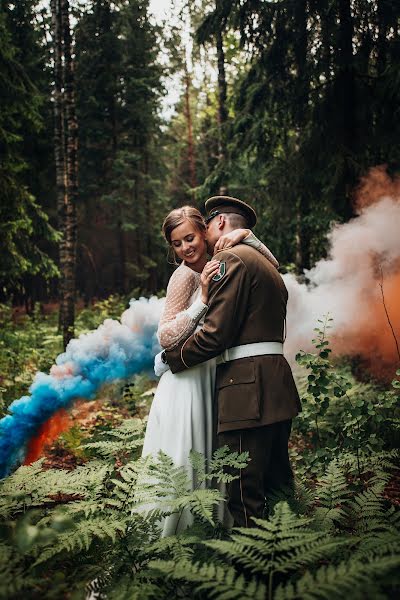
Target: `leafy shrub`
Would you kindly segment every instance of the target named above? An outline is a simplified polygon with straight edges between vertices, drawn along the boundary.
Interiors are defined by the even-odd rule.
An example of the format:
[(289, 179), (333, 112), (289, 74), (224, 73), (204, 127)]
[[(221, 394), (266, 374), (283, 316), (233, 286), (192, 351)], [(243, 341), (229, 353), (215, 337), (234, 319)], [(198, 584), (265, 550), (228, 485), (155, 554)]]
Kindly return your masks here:
[[(40, 461), (28, 467), (21, 467), (0, 484), (0, 516), (4, 540), (0, 548), (2, 576), (0, 587), (0, 597), (33, 599), (37, 597), (56, 598), (73, 595), (77, 598), (85, 598), (89, 590), (109, 599), (130, 598), (242, 598), (335, 598), (350, 591), (355, 598), (371, 597), (368, 590), (383, 598), (395, 590), (396, 572), (400, 563), (399, 514), (383, 495), (390, 474), (379, 465), (359, 482), (351, 476), (352, 464), (336, 460), (328, 464), (326, 473), (314, 482), (307, 477), (298, 480), (296, 496), (289, 504), (278, 499), (268, 519), (257, 519), (253, 529), (236, 529), (230, 534), (215, 523), (215, 508), (221, 498), (219, 490), (204, 487), (205, 480), (227, 481), (224, 466), (245, 467), (246, 455), (229, 454), (227, 449), (218, 450), (204, 476), (204, 457), (194, 452), (192, 456), (193, 468), (197, 471), (199, 487), (192, 491), (185, 469), (174, 466), (171, 460), (161, 453), (156, 460), (138, 458), (144, 424), (138, 419), (129, 419), (114, 430), (103, 434), (101, 440), (85, 443), (85, 449), (98, 456), (72, 471), (51, 469), (43, 470)], [(182, 533), (160, 539), (159, 519), (188, 510), (194, 515), (194, 524)]]
[(305, 391), (302, 395), (303, 411), (296, 420), (295, 427), (308, 441), (299, 460), (305, 468), (317, 473), (323, 472), (326, 464), (333, 459), (344, 453), (354, 454), (357, 458), (358, 472), (360, 476), (363, 468), (362, 463), (368, 463), (371, 455), (388, 448), (394, 432), (398, 431), (399, 415), (399, 392), (400, 382), (395, 379), (390, 390), (381, 390), (370, 384), (357, 383), (347, 371), (336, 369), (329, 358), (331, 351), (326, 335), (331, 321), (328, 315), (324, 320), (319, 320), (320, 326), (315, 329), (317, 336), (313, 341), (318, 352), (314, 353), (300, 352), (295, 359), (308, 371)]
[(57, 317), (55, 313), (48, 316), (42, 315), (37, 304), (32, 316), (24, 315), (14, 323), (11, 306), (5, 305), (0, 305), (0, 399), (2, 403), (3, 415), (10, 402), (26, 393), (37, 370), (48, 371), (57, 355), (62, 351), (62, 338), (57, 332)]
[[(295, 599), (374, 598), (394, 598), (399, 585), (400, 547), (400, 519), (398, 506), (387, 493), (400, 454), (390, 446), (398, 427), (397, 407), (399, 384), (396, 379), (390, 391), (356, 382), (347, 371), (333, 366), (326, 334), (329, 321), (322, 322), (316, 332), (316, 353), (300, 353), (299, 360), (308, 373), (303, 394), (303, 412), (294, 424), (298, 447), (291, 450), (296, 459), (296, 495), (283, 502), (278, 493), (269, 500), (269, 517), (255, 520), (255, 528), (226, 531), (214, 518), (222, 494), (209, 486), (211, 478), (226, 482), (225, 466), (245, 467), (246, 456), (230, 455), (225, 448), (216, 452), (205, 476), (204, 457), (193, 452), (191, 462), (198, 475), (198, 487), (192, 491), (185, 470), (174, 465), (169, 457), (161, 453), (157, 459), (139, 459), (144, 424), (142, 419), (126, 419), (119, 425), (85, 439), (77, 428), (64, 435), (63, 443), (87, 461), (73, 470), (43, 468), (42, 461), (19, 469), (0, 483), (0, 514), (2, 537), (0, 545), (0, 597), (11, 599), (87, 598), (89, 592), (110, 600), (191, 598), (291, 600)], [(7, 306), (3, 315), (6, 333), (0, 333), (0, 341), (15, 343), (15, 356), (4, 361), (7, 374), (18, 368), (23, 372), (35, 343), (40, 347), (47, 331), (50, 340), (56, 329), (55, 317), (24, 320), (22, 337), (16, 336), (16, 328), (7, 318)], [(160, 539), (160, 520), (169, 515), (180, 515), (189, 510), (194, 518), (193, 524), (181, 533)], [(150, 383), (143, 377), (125, 391), (125, 401), (135, 411)], [(88, 315), (83, 315), (80, 327), (92, 326)], [(54, 360), (45, 354), (36, 361)], [(98, 319), (104, 318), (103, 308), (99, 308)], [(47, 345), (55, 352), (55, 340)], [(115, 300), (115, 311), (122, 309)], [(38, 325), (40, 336), (33, 329)]]

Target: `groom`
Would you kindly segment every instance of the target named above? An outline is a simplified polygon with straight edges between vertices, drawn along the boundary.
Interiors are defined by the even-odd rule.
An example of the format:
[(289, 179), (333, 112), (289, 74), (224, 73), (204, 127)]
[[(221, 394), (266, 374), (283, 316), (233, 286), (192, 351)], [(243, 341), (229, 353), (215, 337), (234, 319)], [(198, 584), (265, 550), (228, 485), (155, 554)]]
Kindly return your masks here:
[[(292, 484), (293, 477), (288, 456), (288, 443), (292, 418), (300, 411), (300, 401), (290, 368), (282, 353), (285, 333), (287, 290), (279, 273), (265, 257), (249, 245), (239, 244), (232, 248), (219, 251), (214, 256), (220, 263), (220, 270), (210, 284), (208, 309), (203, 327), (174, 349), (166, 352), (166, 359), (174, 374), (217, 356), (216, 395), (218, 410), (218, 446), (228, 445), (231, 451), (248, 452), (250, 457), (249, 465), (240, 471), (240, 477), (228, 485), (228, 505), (236, 526), (255, 526), (250, 517), (263, 517), (266, 493), (272, 489)], [(253, 208), (238, 199), (225, 196), (215, 196), (206, 201), (207, 240), (211, 255), (220, 236), (238, 228), (252, 228), (256, 223), (257, 217)]]

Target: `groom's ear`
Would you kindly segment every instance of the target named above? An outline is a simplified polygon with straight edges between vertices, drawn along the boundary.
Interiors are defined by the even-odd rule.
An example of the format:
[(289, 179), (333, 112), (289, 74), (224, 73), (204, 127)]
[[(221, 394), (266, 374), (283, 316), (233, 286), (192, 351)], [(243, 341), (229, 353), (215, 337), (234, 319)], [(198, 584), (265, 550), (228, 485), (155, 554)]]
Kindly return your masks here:
[(226, 219), (224, 215), (220, 214), (219, 216), (218, 214), (218, 220), (219, 218), (218, 225), (218, 229), (223, 229), (226, 222)]

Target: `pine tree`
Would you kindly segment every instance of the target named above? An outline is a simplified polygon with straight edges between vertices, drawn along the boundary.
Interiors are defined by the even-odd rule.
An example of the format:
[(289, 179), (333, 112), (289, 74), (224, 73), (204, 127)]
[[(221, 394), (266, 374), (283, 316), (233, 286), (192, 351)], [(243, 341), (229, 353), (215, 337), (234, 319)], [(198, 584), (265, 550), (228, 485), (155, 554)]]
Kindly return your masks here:
[[(34, 162), (39, 154), (40, 144), (36, 142), (43, 127), (44, 83), (35, 76), (43, 74), (43, 49), (35, 25), (35, 2), (26, 0), (20, 3), (2, 3), (0, 10), (0, 28), (1, 32), (0, 55), (1, 69), (0, 92), (2, 103), (0, 114), (0, 151), (2, 158), (0, 169), (1, 202), (0, 206), (1, 242), (0, 293), (2, 297), (13, 292), (17, 300), (25, 300), (29, 311), (31, 305), (33, 277), (48, 279), (57, 276), (57, 268), (46, 252), (57, 239), (56, 233), (49, 223), (47, 216), (31, 192), (40, 193), (40, 184), (35, 183), (39, 174), (34, 172)], [(31, 160), (31, 152), (37, 149), (38, 153)], [(36, 79), (34, 84), (31, 76)]]

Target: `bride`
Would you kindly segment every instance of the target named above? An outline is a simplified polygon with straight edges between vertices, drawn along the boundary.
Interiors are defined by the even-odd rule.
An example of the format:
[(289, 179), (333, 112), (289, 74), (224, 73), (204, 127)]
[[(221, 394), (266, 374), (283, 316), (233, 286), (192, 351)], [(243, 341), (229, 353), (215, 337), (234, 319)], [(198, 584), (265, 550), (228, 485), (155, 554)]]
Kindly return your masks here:
[[(175, 375), (168, 369), (161, 376), (149, 414), (142, 455), (157, 455), (160, 450), (171, 458), (176, 466), (185, 466), (193, 488), (196, 484), (194, 472), (189, 460), (189, 451), (194, 450), (204, 455), (207, 460), (211, 458), (214, 444), (213, 399), (215, 382), (216, 362), (214, 358)], [(164, 309), (159, 323), (158, 334), (160, 345), (165, 349), (171, 349), (190, 336), (196, 328), (201, 326), (207, 307), (209, 285), (213, 277), (218, 276), (219, 261), (207, 259), (207, 227), (201, 214), (195, 207), (185, 206), (171, 211), (164, 220), (162, 231), (167, 242), (181, 263), (172, 275), (168, 285)], [(242, 243), (252, 245), (277, 267), (278, 263), (266, 246), (248, 229), (237, 229), (221, 238), (215, 247), (215, 251)], [(183, 530), (192, 522), (191, 514), (173, 515), (164, 519), (162, 535), (167, 536)], [(156, 358), (156, 370), (161, 370)]]

